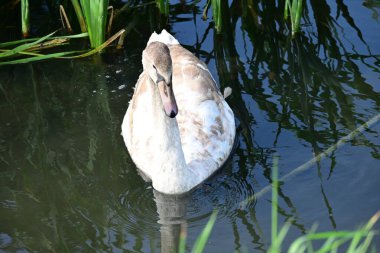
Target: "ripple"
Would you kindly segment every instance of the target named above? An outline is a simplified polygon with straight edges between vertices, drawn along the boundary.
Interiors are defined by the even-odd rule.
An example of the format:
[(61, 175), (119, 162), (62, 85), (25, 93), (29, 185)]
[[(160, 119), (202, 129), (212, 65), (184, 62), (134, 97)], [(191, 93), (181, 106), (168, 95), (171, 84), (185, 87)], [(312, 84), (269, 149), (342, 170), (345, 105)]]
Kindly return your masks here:
[(152, 227), (156, 227), (158, 226), (157, 222), (158, 218), (157, 209), (154, 199), (153, 193), (151, 189), (142, 189), (142, 187), (136, 187), (132, 189), (129, 188), (119, 195), (115, 201), (114, 199), (115, 210), (117, 210), (119, 216), (123, 219), (123, 223), (131, 230), (140, 230), (145, 228), (149, 231), (151, 231)]
[(254, 201), (242, 206), (241, 203), (254, 194), (253, 187), (250, 182), (241, 177), (238, 173), (234, 174), (230, 174), (228, 170), (217, 174), (208, 180), (200, 187), (194, 191), (188, 204), (187, 216), (189, 223), (189, 227), (204, 226), (204, 219), (208, 219), (214, 209), (218, 210), (218, 220), (221, 220), (226, 217), (231, 218), (237, 215), (237, 210), (246, 209), (251, 209), (255, 205)]

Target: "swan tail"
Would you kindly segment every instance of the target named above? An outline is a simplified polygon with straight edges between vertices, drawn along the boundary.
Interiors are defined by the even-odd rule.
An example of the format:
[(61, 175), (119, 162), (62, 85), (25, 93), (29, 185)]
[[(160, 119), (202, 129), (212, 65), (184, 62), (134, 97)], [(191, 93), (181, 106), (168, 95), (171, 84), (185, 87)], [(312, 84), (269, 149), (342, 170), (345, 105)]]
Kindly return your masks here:
[(173, 37), (175, 36), (173, 36), (164, 29), (163, 29), (160, 34), (158, 34), (155, 32), (153, 32), (147, 44), (148, 45), (153, 42), (158, 41), (156, 42), (161, 42), (167, 45), (172, 45), (179, 44), (178, 40)]
[(226, 87), (224, 90), (224, 95), (223, 93), (224, 99), (225, 99), (232, 94), (232, 89), (230, 87)]

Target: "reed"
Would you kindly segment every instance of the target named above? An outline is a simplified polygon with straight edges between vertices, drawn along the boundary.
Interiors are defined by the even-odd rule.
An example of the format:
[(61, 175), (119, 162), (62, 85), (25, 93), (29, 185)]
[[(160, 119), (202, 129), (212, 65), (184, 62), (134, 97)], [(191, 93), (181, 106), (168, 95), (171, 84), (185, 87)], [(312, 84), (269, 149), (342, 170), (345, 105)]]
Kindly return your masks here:
[(303, 0), (286, 0), (285, 4), (284, 13), (284, 20), (288, 20), (290, 16), (292, 37), (293, 36), (300, 30), (300, 23), (302, 14), (303, 4)]
[[(305, 252), (312, 253), (330, 252), (332, 253), (336, 252), (340, 249), (345, 248), (347, 253), (354, 253), (377, 252), (372, 248), (370, 248), (371, 244), (376, 233), (373, 229), (374, 225), (380, 219), (380, 210), (363, 226), (353, 231), (335, 231), (319, 232), (311, 231), (304, 235), (299, 237), (291, 243), (288, 249), (287, 253), (301, 253)], [(283, 252), (283, 242), (292, 224), (291, 221), (286, 222), (278, 232), (278, 190), (279, 186), (278, 173), (278, 158), (276, 155), (273, 160), (272, 175), (272, 192), (271, 215), (272, 220), (271, 229), (271, 244), (266, 253), (278, 253)], [(192, 251), (198, 253), (203, 252), (205, 244), (206, 244), (216, 219), (216, 212), (214, 211), (204, 229), (196, 241)], [(179, 252), (184, 253), (186, 236), (185, 234), (181, 234), (179, 246)], [(315, 248), (314, 245), (317, 241), (321, 246), (320, 248)]]
[[(64, 59), (81, 58), (86, 57), (100, 52), (123, 34), (126, 30), (122, 29), (114, 35), (104, 42), (97, 47), (89, 51), (69, 51), (52, 53), (48, 54), (43, 54), (39, 52), (42, 50), (48, 48), (65, 45), (69, 39), (88, 37), (88, 33), (76, 34), (78, 35), (65, 36), (53, 37), (54, 32), (45, 36), (41, 38), (32, 39), (28, 39), (3, 43), (0, 43), (0, 66), (3, 65), (18, 64), (49, 59), (56, 58), (66, 58)], [(11, 46), (17, 46), (12, 49), (3, 49)]]
[(29, 29), (30, 25), (29, 20), (29, 1), (27, 0), (21, 0), (21, 18), (22, 32), (22, 36), (25, 38), (29, 36)]
[(156, 5), (162, 15), (163, 14), (164, 16), (168, 16), (169, 14), (169, 7), (170, 3), (169, 0), (156, 0)]
[[(196, 240), (192, 249), (191, 253), (199, 253), (203, 252), (212, 230), (216, 220), (218, 211), (214, 210), (209, 219), (209, 220), (201, 233)], [(178, 252), (181, 253), (185, 253), (186, 251), (186, 233), (184, 228), (182, 228), (181, 231), (179, 244), (179, 248)]]
[[(350, 231), (339, 231), (317, 232), (311, 231), (295, 240), (291, 244), (288, 250), (288, 253), (319, 252), (336, 252), (343, 247), (347, 247), (346, 253), (362, 253), (369, 252), (369, 247), (376, 233), (373, 229), (373, 227), (380, 217), (380, 211), (378, 211), (364, 226), (360, 227), (356, 230)], [(282, 244), (285, 237), (288, 232), (291, 225), (291, 221), (285, 223), (285, 224), (281, 229), (279, 233), (277, 233), (278, 211), (278, 187), (279, 183), (278, 178), (278, 157), (274, 157), (272, 172), (272, 241), (268, 253), (277, 253), (281, 252)], [(321, 247), (317, 249), (313, 247), (316, 242), (322, 243)], [(370, 252), (374, 252), (372, 248)]]
[(87, 30), (89, 35), (90, 43), (92, 48), (97, 48), (105, 41), (106, 27), (107, 20), (108, 14), (107, 10), (109, 1), (107, 0), (100, 0), (96, 1), (86, 0), (80, 0), (81, 7), (85, 18)]
[(222, 13), (221, 4), (221, 0), (211, 0), (212, 9), (213, 15), (213, 19), (215, 24), (215, 28), (218, 34), (219, 33), (222, 31)]
[(87, 32), (87, 28), (85, 19), (83, 15), (81, 7), (78, 1), (79, 0), (71, 0), (73, 6), (79, 23), (80, 27), (82, 33)]

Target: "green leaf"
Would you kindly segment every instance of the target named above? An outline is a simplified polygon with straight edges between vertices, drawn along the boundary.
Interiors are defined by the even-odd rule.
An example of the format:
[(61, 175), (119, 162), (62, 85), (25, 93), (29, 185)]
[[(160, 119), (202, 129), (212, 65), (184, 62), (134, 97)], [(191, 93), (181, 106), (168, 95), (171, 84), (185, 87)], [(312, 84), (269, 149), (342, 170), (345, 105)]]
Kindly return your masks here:
[(31, 62), (36, 61), (44, 60), (54, 58), (62, 57), (66, 55), (77, 53), (79, 51), (71, 51), (69, 52), (65, 52), (55, 53), (44, 55), (40, 55), (27, 58), (20, 59), (8, 61), (2, 62), (0, 62), (0, 66), (3, 65), (18, 64)]
[(53, 32), (41, 38), (36, 41), (31, 43), (27, 43), (19, 46), (13, 49), (3, 53), (0, 53), (0, 58), (5, 57), (11, 56), (17, 54), (22, 51), (26, 50), (31, 47), (39, 43), (40, 43), (53, 35), (56, 32)]
[(214, 211), (211, 216), (207, 224), (200, 235), (198, 237), (192, 250), (192, 253), (202, 253), (208, 240), (209, 236), (211, 232), (217, 217), (217, 211)]
[[(0, 43), (0, 48), (3, 48), (12, 46), (25, 43), (25, 42), (29, 42), (38, 40), (41, 38), (28, 38), (30, 39), (25, 39), (13, 41), (8, 42)], [(45, 40), (62, 39), (66, 39), (79, 38), (88, 37), (88, 33), (80, 33), (80, 34), (65, 36), (57, 36), (49, 37)]]

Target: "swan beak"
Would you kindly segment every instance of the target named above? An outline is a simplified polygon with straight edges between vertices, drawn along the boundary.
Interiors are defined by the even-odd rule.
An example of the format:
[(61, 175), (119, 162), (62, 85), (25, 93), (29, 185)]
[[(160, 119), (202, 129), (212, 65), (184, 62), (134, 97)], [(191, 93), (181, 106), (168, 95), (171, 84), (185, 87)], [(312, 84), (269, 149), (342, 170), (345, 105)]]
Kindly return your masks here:
[(171, 84), (169, 84), (164, 81), (160, 81), (159, 83), (158, 81), (158, 87), (161, 98), (165, 112), (168, 117), (173, 118), (177, 115), (178, 111), (178, 108), (176, 102)]

